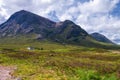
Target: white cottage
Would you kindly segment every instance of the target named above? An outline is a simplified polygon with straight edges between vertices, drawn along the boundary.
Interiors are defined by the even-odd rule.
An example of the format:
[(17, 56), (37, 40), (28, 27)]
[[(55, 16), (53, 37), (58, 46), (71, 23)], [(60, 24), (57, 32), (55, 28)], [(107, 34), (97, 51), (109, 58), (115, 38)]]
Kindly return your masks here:
[(34, 50), (34, 48), (32, 47), (27, 47), (28, 50)]

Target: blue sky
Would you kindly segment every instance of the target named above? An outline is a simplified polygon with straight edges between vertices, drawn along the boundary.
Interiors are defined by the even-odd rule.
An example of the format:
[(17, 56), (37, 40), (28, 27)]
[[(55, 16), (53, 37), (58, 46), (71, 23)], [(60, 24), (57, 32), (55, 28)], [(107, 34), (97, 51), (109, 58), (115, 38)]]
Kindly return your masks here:
[(54, 21), (63, 21), (67, 19), (71, 20), (82, 27), (84, 29), (88, 32), (90, 33), (95, 32), (99, 32), (103, 34), (113, 41), (117, 43), (120, 43), (120, 34), (119, 36), (120, 30), (120, 0), (0, 0), (0, 23), (2, 23), (8, 19), (10, 15), (20, 10), (27, 10), (37, 14), (41, 16), (47, 17), (48, 18)]
[(120, 3), (119, 1), (116, 5), (116, 6), (112, 11), (111, 13), (112, 15), (120, 18)]

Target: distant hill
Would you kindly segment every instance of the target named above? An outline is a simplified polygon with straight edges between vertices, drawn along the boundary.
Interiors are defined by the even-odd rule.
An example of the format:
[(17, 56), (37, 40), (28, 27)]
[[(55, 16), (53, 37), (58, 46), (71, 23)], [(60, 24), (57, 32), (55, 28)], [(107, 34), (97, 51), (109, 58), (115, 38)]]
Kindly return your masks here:
[(106, 43), (115, 44), (105, 36), (99, 33), (92, 33), (91, 36), (98, 41)]

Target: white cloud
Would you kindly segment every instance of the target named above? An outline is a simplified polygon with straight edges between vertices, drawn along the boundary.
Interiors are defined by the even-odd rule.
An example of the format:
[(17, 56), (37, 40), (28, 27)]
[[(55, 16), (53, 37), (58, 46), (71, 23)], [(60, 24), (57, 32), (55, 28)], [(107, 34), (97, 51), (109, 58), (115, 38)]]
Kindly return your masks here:
[[(119, 36), (120, 30), (120, 19), (117, 17), (112, 16), (110, 13), (116, 6), (117, 3), (120, 2), (120, 0), (0, 0), (0, 23), (4, 21), (4, 18), (8, 18), (8, 16), (9, 16), (15, 12), (20, 10), (23, 9), (27, 10), (42, 16), (50, 18), (48, 17), (51, 15), (47, 15), (51, 12), (55, 11), (56, 15), (55, 13), (56, 19), (58, 16), (59, 20), (63, 21), (67, 19), (69, 19), (80, 25), (83, 28), (89, 32), (89, 33), (94, 32), (99, 32), (103, 33), (103, 34), (111, 39), (111, 40), (120, 39), (120, 34)], [(52, 15), (51, 17), (53, 17)]]
[(89, 2), (81, 3), (83, 4), (79, 3), (80, 6), (79, 7), (81, 11), (81, 12), (86, 14), (87, 13), (92, 13), (90, 14), (97, 13), (105, 13), (111, 11), (115, 6), (117, 2), (118, 4), (118, 0), (90, 0)]
[(120, 25), (119, 27), (120, 21), (120, 19), (116, 18), (118, 17), (114, 17), (110, 14), (109, 14), (116, 6), (116, 4), (120, 1), (118, 0), (91, 0), (88, 2), (82, 3), (78, 3), (81, 14), (79, 15), (78, 16), (78, 17), (75, 22), (76, 22), (81, 25), (84, 29), (91, 33), (92, 32), (100, 32), (107, 36), (108, 37), (112, 40), (116, 39), (117, 37), (118, 39), (118, 35), (120, 31)]

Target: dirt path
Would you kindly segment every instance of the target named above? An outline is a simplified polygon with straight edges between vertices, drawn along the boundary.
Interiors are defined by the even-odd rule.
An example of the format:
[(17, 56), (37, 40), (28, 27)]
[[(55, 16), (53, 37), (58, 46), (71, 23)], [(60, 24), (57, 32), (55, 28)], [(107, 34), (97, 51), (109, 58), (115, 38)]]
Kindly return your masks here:
[(12, 74), (15, 69), (15, 67), (9, 67), (11, 66), (8, 67), (4, 66), (0, 66), (0, 80), (13, 80), (13, 78)]

